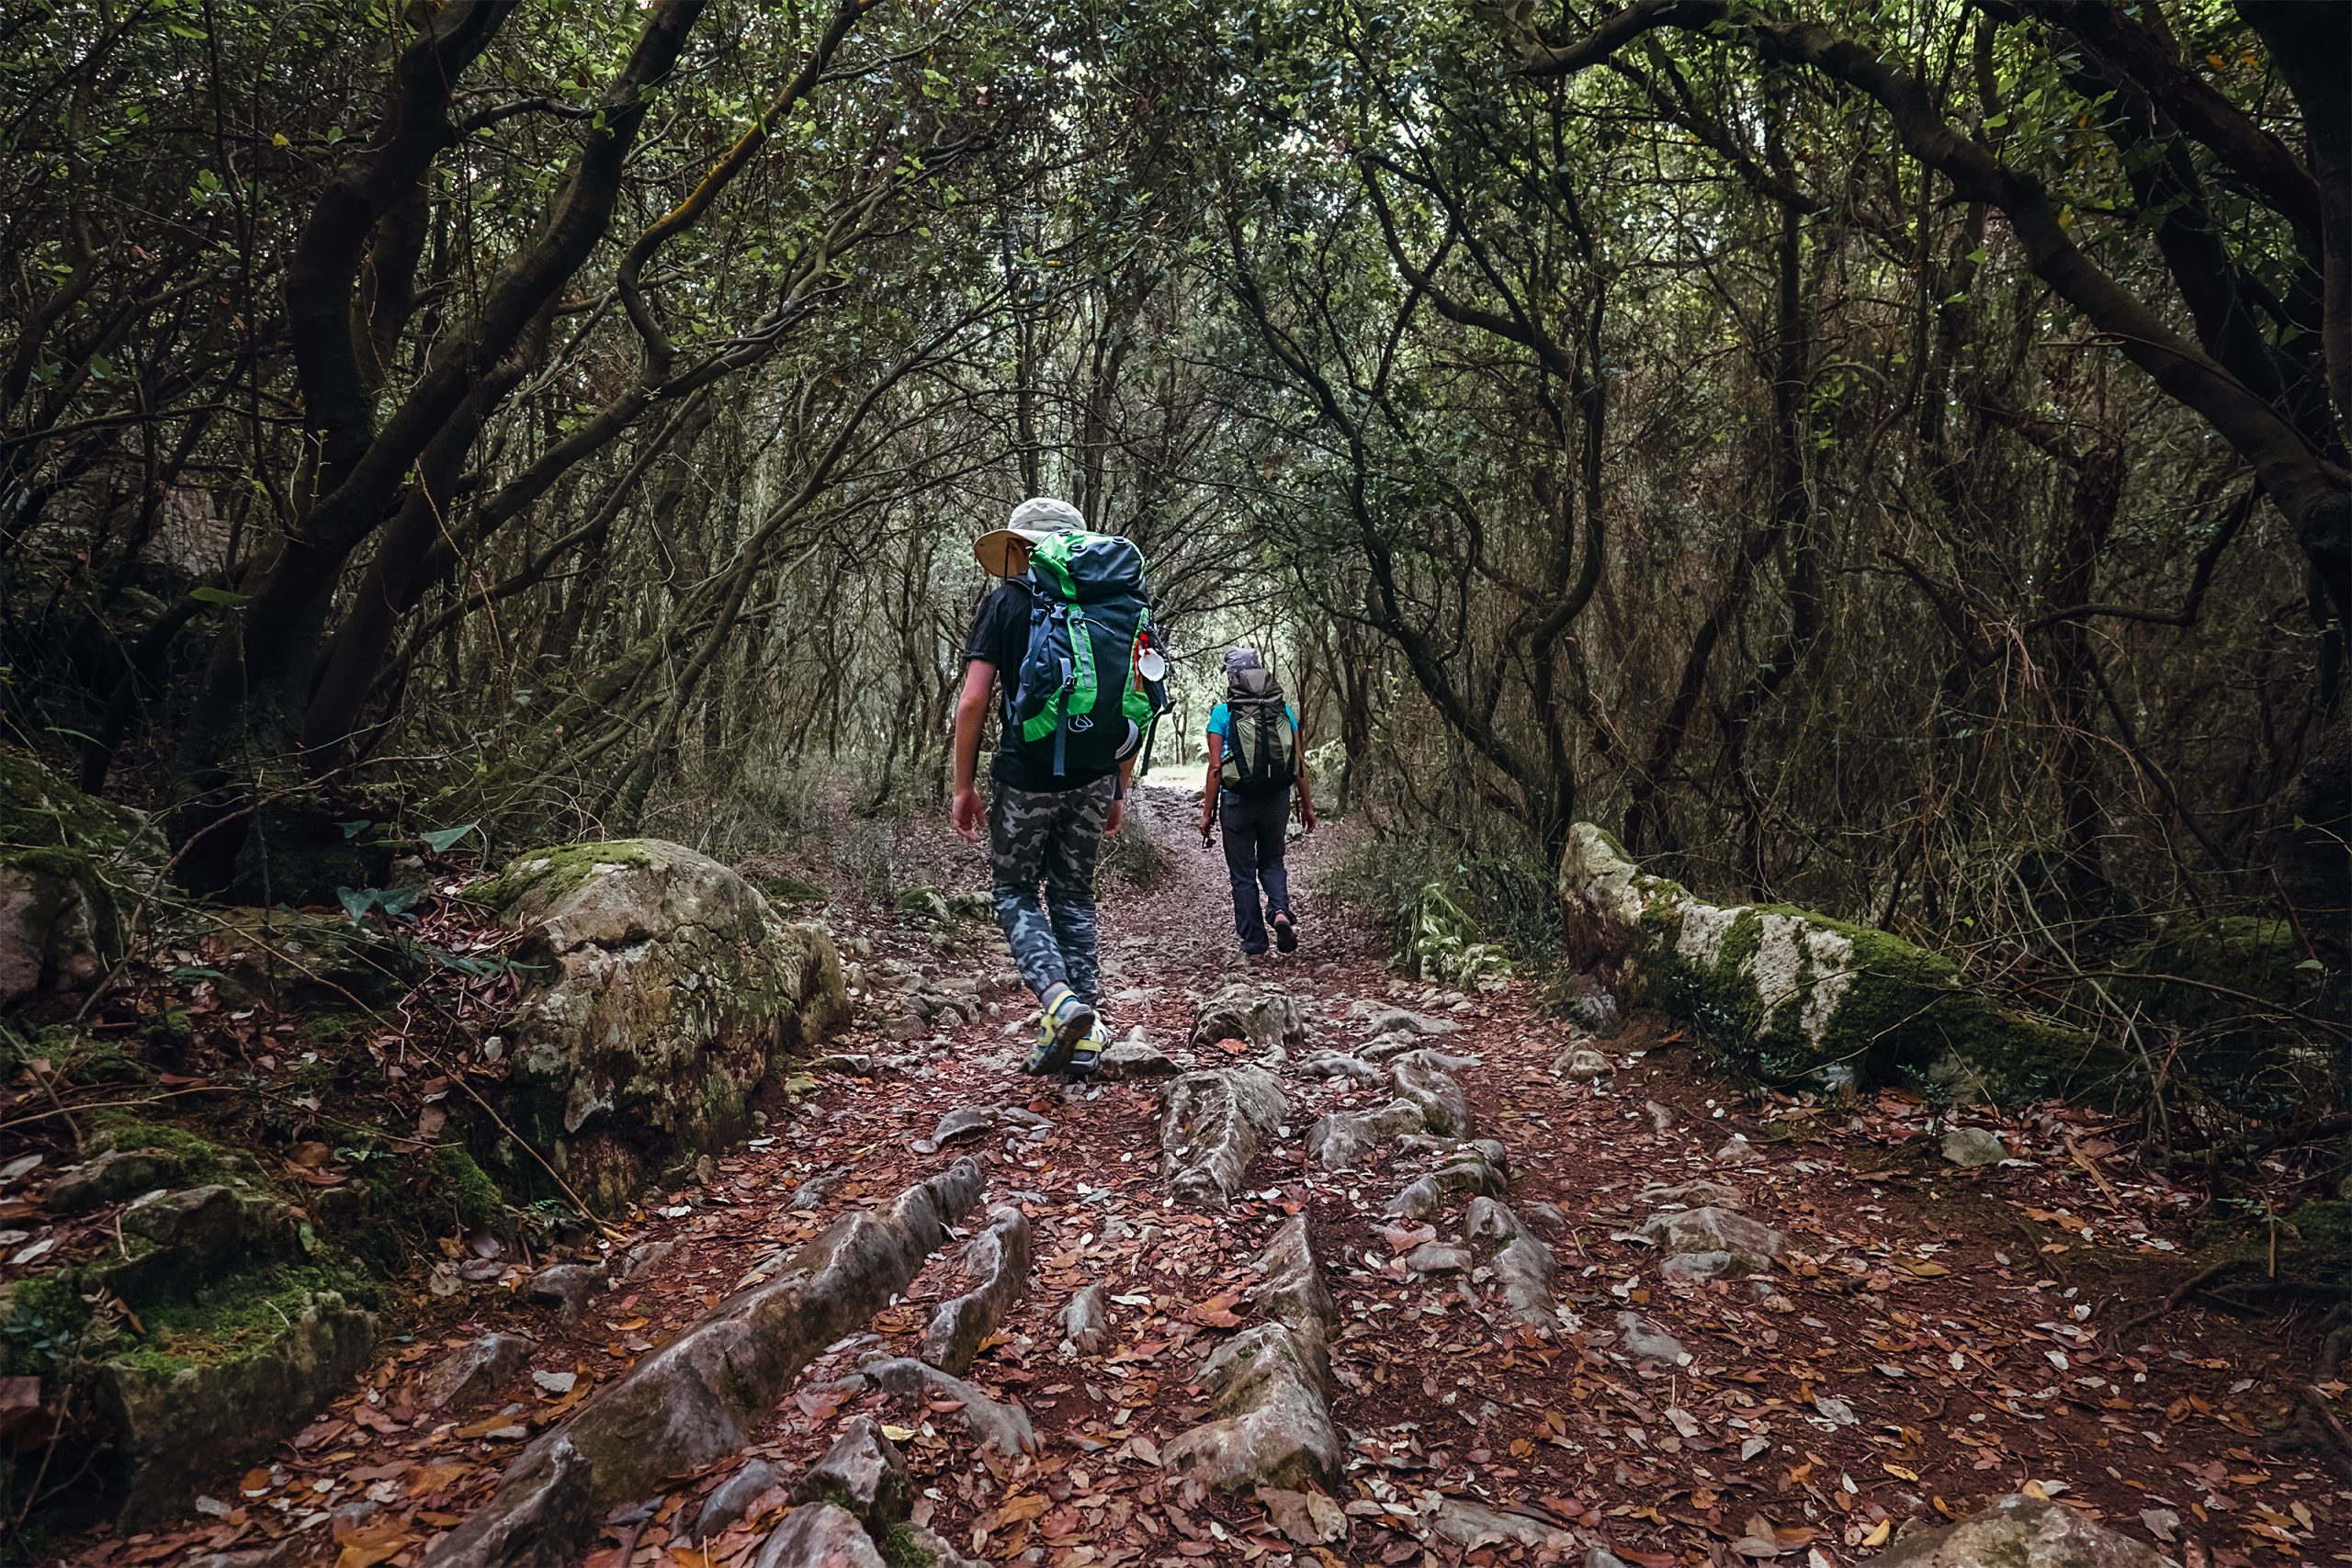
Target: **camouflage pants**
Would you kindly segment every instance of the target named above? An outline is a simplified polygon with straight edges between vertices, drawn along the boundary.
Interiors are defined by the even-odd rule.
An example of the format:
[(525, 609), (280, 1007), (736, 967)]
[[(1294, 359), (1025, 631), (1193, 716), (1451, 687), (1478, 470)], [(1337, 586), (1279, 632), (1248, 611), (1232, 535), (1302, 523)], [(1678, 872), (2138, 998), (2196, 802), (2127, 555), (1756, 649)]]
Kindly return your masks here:
[(1065, 984), (1090, 1005), (1099, 1001), (1094, 875), (1102, 837), (1115, 794), (1116, 778), (1108, 776), (1080, 786), (1059, 792), (1028, 792), (997, 784), (989, 818), (993, 908), (1023, 980), (1042, 998), (1055, 984)]

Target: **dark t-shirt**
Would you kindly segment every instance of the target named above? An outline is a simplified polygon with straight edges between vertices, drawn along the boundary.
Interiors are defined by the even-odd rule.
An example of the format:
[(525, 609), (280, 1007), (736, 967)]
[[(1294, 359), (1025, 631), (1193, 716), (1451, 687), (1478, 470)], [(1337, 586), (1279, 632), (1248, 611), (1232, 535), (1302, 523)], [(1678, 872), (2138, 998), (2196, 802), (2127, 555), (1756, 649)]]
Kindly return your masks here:
[(1116, 769), (1071, 770), (1057, 778), (1049, 761), (1031, 761), (1004, 741), (1001, 734), (1006, 708), (1027, 650), (1035, 594), (1024, 581), (1009, 578), (984, 600), (976, 615), (967, 643), (964, 659), (986, 660), (997, 670), (1000, 736), (990, 771), (997, 783), (1028, 792), (1062, 792), (1094, 782)]

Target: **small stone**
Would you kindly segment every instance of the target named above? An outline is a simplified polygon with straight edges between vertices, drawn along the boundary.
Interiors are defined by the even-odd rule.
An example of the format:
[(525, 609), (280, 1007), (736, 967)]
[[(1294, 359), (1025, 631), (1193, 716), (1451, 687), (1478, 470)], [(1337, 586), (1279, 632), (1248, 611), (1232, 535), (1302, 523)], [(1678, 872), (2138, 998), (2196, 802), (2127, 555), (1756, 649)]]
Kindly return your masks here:
[(856, 1517), (840, 1507), (821, 1503), (794, 1510), (763, 1543), (752, 1562), (752, 1568), (888, 1568), (888, 1564)]
[(1174, 1077), (1178, 1069), (1176, 1064), (1162, 1052), (1144, 1039), (1139, 1029), (1102, 1052), (1098, 1058), (1093, 1076), (1105, 1081), (1118, 1081)]
[(1735, 1134), (1713, 1156), (1714, 1163), (1724, 1166), (1744, 1166), (1766, 1163), (1766, 1156), (1743, 1135)]
[(1554, 1062), (1552, 1070), (1555, 1076), (1571, 1082), (1590, 1082), (1608, 1076), (1613, 1071), (1613, 1065), (1605, 1055), (1591, 1046), (1580, 1046), (1565, 1053)]
[(1941, 1139), (1940, 1153), (1946, 1161), (1962, 1168), (1975, 1168), (1997, 1164), (2010, 1156), (1999, 1135), (1986, 1128), (1973, 1127), (1951, 1127)]
[(421, 1402), (426, 1408), (435, 1409), (487, 1393), (521, 1369), (536, 1348), (536, 1342), (524, 1335), (492, 1332), (450, 1352), (435, 1364), (424, 1380)]
[(1787, 1247), (1783, 1235), (1734, 1210), (1706, 1207), (1655, 1214), (1641, 1226), (1642, 1234), (1668, 1254), (1663, 1270), (1668, 1277), (1691, 1280), (1739, 1277), (1768, 1271)]
[(1099, 1282), (1084, 1287), (1074, 1294), (1060, 1314), (1059, 1322), (1065, 1338), (1081, 1353), (1092, 1352), (1109, 1333), (1105, 1287)]
[(675, 1241), (661, 1240), (640, 1243), (629, 1248), (623, 1258), (619, 1275), (620, 1280), (628, 1281), (639, 1279), (660, 1267), (677, 1248)]
[(541, 1269), (531, 1277), (526, 1291), (526, 1299), (536, 1304), (557, 1308), (566, 1323), (579, 1318), (596, 1287), (603, 1281), (603, 1271), (599, 1266), (582, 1264), (561, 1264)]
[(1297, 1064), (1297, 1070), (1304, 1076), (1314, 1077), (1341, 1078), (1359, 1085), (1379, 1082), (1385, 1076), (1379, 1067), (1359, 1056), (1330, 1051), (1313, 1054)]
[(1616, 1320), (1621, 1333), (1621, 1342), (1628, 1351), (1639, 1358), (1678, 1366), (1690, 1364), (1693, 1358), (1679, 1340), (1661, 1327), (1634, 1311), (1618, 1313)]
[(1872, 1568), (1973, 1568), (1996, 1562), (2007, 1568), (2171, 1568), (2170, 1561), (2154, 1550), (2054, 1501), (2013, 1494), (1951, 1525), (1905, 1531), (1896, 1543), (1871, 1562)]
[(779, 1484), (780, 1473), (767, 1461), (755, 1459), (741, 1468), (711, 1493), (695, 1517), (687, 1541), (708, 1541), (741, 1519), (762, 1495)]
[(1418, 1273), (1432, 1275), (1468, 1272), (1475, 1265), (1475, 1258), (1466, 1248), (1450, 1244), (1432, 1242), (1415, 1247), (1402, 1260), (1408, 1269)]
[(533, 1382), (543, 1392), (555, 1396), (562, 1396), (571, 1393), (577, 1384), (578, 1375), (575, 1371), (535, 1371), (532, 1375)]
[(793, 1493), (797, 1503), (831, 1503), (856, 1515), (869, 1532), (878, 1536), (909, 1515), (915, 1491), (903, 1457), (873, 1419), (863, 1416), (852, 1418), (831, 1448), (801, 1477)]

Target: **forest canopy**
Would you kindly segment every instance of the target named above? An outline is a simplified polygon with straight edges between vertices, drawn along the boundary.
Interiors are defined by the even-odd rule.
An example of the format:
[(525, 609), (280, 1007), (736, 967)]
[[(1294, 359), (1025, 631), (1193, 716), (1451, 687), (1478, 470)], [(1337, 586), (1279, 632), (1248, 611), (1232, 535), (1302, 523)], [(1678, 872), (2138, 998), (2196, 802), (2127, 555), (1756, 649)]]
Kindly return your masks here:
[(353, 818), (498, 833), (757, 834), (820, 767), (872, 812), (938, 798), (962, 633), (984, 583), (967, 546), (1025, 494), (1056, 493), (1145, 548), (1164, 621), (1198, 669), (1244, 631), (1279, 650), (1346, 808), (1541, 887), (1577, 818), (1717, 895), (1795, 900), (1926, 940), (2052, 961), (2131, 920), (2251, 908), (2289, 919), (2311, 964), (2342, 968), (2347, 750), (2342, 645), (2351, 599), (2352, 7), (2208, 0), (1568, 5), (663, 0), (537, 8), (494, 0), (281, 8), (236, 0), (35, 0), (0, 22), (1, 724), (97, 791), (164, 808), (185, 885), (306, 900), (349, 877)]

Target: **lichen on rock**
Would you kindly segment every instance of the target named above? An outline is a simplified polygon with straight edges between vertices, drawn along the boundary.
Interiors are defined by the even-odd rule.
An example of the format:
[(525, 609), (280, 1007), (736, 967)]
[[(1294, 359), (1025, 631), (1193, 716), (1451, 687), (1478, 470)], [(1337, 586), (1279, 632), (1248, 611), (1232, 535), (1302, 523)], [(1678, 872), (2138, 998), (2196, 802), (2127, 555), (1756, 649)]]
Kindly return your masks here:
[(1657, 1006), (1689, 1023), (1703, 1043), (1733, 1066), (1774, 1081), (1850, 1074), (1862, 1080), (1961, 1083), (1996, 1100), (2018, 1100), (2056, 1093), (2113, 1099), (2121, 1088), (2121, 1059), (2087, 1036), (2007, 1008), (1962, 982), (1952, 961), (1887, 933), (1790, 907), (1710, 904), (1670, 879), (1645, 874), (1610, 836), (1590, 823), (1575, 825), (1561, 863), (1559, 886), (1569, 960), (1600, 976), (1621, 998)]

